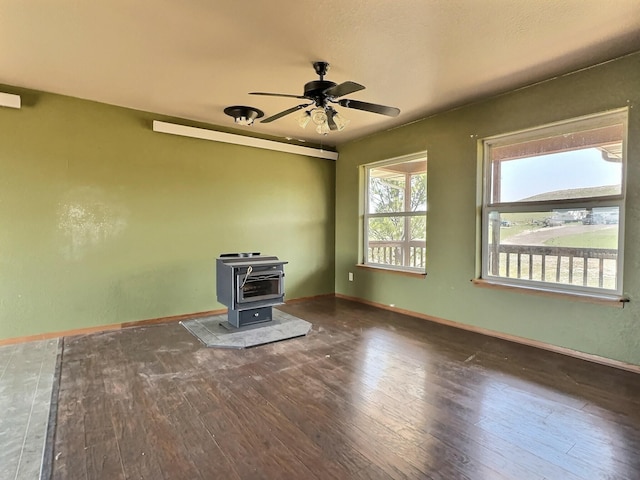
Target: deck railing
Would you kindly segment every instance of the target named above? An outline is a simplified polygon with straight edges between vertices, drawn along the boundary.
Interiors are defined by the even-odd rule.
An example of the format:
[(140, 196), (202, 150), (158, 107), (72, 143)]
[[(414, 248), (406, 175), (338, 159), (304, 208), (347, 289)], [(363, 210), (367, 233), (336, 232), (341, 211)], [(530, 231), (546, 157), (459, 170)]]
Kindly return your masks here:
[(393, 265), (411, 267), (424, 268), (426, 263), (426, 241), (370, 241), (367, 256), (369, 262), (387, 265)]
[[(490, 246), (489, 255), (490, 274), (495, 276), (546, 282), (551, 282), (602, 288), (615, 288), (617, 272), (617, 249), (581, 248), (528, 245), (515, 245), (503, 244), (498, 247), (497, 257), (495, 257), (495, 249)], [(369, 241), (368, 262), (409, 267), (424, 268), (426, 263), (426, 242), (420, 241), (405, 242), (399, 241)]]
[(495, 249), (489, 246), (489, 264), (491, 268), (491, 274), (496, 276), (547, 282), (552, 282), (603, 288), (615, 288), (617, 269), (617, 249), (582, 248), (543, 246), (515, 245), (501, 244), (498, 248), (498, 258), (495, 257)]

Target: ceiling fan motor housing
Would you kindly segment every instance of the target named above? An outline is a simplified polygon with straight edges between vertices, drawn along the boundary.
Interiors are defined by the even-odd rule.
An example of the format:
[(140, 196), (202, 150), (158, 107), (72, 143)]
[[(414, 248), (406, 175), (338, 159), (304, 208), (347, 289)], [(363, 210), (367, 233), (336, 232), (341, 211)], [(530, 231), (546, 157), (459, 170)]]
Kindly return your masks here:
[(316, 106), (321, 107), (325, 106), (327, 96), (322, 93), (326, 90), (337, 85), (333, 82), (324, 80), (314, 80), (316, 81), (311, 81), (305, 84), (304, 91), (304, 97), (314, 100), (316, 104)]

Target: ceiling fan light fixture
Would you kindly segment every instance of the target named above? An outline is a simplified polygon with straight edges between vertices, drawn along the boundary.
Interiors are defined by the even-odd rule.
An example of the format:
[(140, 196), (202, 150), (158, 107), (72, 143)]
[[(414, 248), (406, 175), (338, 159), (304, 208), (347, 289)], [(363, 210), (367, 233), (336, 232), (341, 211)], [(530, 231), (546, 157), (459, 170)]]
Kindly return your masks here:
[(324, 108), (318, 107), (313, 109), (312, 109), (310, 113), (311, 118), (312, 122), (318, 126), (319, 126), (327, 124), (327, 113)]
[(318, 124), (316, 127), (316, 131), (317, 133), (322, 135), (326, 135), (329, 133), (330, 129), (329, 125), (325, 122), (326, 123)]
[(303, 111), (301, 115), (297, 118), (298, 123), (301, 128), (305, 128), (309, 123), (314, 122), (316, 132), (322, 135), (326, 135), (331, 131), (341, 131), (349, 124), (349, 120), (344, 117), (331, 106), (327, 106), (325, 107), (316, 107)]
[(308, 125), (311, 120), (311, 115), (309, 111), (303, 111), (301, 115), (297, 118), (299, 126), (304, 129)]
[(248, 106), (231, 106), (224, 109), (224, 113), (234, 118), (234, 122), (239, 125), (245, 126), (249, 126), (253, 124), (255, 119), (263, 117), (264, 113), (260, 110), (256, 108)]
[(350, 120), (344, 117), (338, 112), (334, 110), (333, 111), (333, 120), (336, 126), (338, 131), (342, 131), (350, 122)]

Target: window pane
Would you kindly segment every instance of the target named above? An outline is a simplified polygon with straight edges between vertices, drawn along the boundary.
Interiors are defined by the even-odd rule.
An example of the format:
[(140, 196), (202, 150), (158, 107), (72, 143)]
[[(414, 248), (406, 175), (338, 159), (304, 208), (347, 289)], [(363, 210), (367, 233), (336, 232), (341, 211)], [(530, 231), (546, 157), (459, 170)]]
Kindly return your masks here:
[(495, 277), (521, 279), (537, 282), (554, 283), (613, 290), (617, 288), (617, 268), (619, 207), (603, 207), (590, 209), (579, 208), (571, 210), (567, 209), (542, 212), (500, 213), (494, 211), (489, 214), (487, 269), (489, 275)]
[(401, 241), (404, 237), (404, 217), (378, 217), (374, 218), (369, 218), (368, 223), (369, 242), (379, 241), (383, 242), (396, 241)]
[(494, 170), (494, 174), (499, 176), (499, 180), (492, 180), (499, 190), (495, 202), (513, 202), (558, 200), (616, 195), (621, 194), (622, 172), (622, 163), (603, 159), (602, 153), (596, 149), (587, 149), (535, 157), (531, 157), (503, 162)]
[[(423, 159), (409, 161), (376, 167), (369, 169), (368, 200), (368, 213), (391, 213), (426, 210), (426, 167), (427, 161)], [(406, 197), (406, 186), (410, 186), (410, 198)]]
[(404, 231), (405, 217), (382, 217), (380, 218), (370, 218), (368, 224), (369, 225), (368, 252), (367, 256), (369, 262), (387, 265), (395, 265), (402, 266), (404, 263)]
[(404, 205), (405, 199), (405, 175), (390, 171), (385, 167), (370, 170), (369, 191), (369, 213), (392, 213), (405, 211)]
[(572, 199), (620, 195), (622, 190), (623, 139), (624, 131), (622, 122), (603, 127), (580, 130), (521, 142), (490, 147), (491, 173), (491, 203), (499, 203)]

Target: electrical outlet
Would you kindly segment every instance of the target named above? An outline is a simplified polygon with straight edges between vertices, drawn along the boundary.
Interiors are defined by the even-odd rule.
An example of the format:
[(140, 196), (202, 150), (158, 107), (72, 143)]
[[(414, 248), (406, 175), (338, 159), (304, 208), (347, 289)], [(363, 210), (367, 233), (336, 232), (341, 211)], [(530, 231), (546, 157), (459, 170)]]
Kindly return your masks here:
[(354, 277), (353, 272), (349, 272), (348, 275), (348, 279), (351, 283), (354, 279)]

